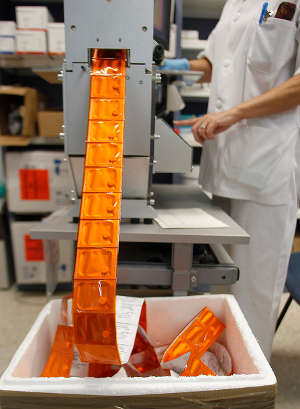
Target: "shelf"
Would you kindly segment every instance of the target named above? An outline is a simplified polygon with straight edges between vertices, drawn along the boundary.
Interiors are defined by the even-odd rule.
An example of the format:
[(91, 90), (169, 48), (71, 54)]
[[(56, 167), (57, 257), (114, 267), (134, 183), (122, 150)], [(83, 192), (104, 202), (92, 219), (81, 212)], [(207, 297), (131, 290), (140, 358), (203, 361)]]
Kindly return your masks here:
[(31, 68), (50, 69), (60, 71), (65, 57), (61, 55), (57, 56), (51, 56), (47, 54), (43, 55), (37, 55), (29, 54), (19, 55), (15, 54), (9, 55), (0, 55), (0, 68), (10, 69), (19, 68)]
[(61, 139), (57, 137), (33, 137), (11, 136), (1, 136), (0, 134), (0, 148), (1, 146), (10, 147), (23, 147), (35, 145), (36, 146), (48, 146), (63, 146), (65, 142)]
[(32, 137), (30, 141), (30, 145), (48, 145), (63, 146), (64, 144), (64, 140), (57, 137)]
[(210, 90), (201, 88), (194, 86), (185, 86), (187, 87), (182, 87), (180, 90), (180, 96), (186, 100), (198, 101), (202, 101), (207, 102), (209, 98), (209, 91)]
[(181, 48), (184, 50), (193, 50), (200, 51), (205, 49), (207, 45), (207, 40), (191, 39), (182, 39), (181, 42)]

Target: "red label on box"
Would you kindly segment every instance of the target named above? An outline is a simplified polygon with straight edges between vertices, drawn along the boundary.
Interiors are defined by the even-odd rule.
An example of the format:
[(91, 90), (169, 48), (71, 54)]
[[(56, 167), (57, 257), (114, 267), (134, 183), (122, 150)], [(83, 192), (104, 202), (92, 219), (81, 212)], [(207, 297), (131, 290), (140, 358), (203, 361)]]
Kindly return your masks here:
[(20, 195), (22, 200), (50, 200), (49, 183), (49, 177), (47, 169), (19, 169), (20, 187)]
[(44, 261), (44, 254), (43, 241), (38, 239), (34, 239), (34, 240), (30, 238), (30, 235), (24, 235), (25, 253), (26, 262), (27, 261)]

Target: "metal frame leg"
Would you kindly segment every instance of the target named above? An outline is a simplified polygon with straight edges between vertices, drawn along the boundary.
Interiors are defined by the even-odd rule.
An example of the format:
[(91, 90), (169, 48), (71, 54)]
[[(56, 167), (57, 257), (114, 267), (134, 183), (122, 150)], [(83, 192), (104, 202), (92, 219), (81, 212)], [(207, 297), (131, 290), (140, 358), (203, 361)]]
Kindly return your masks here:
[(289, 307), (293, 299), (292, 295), (290, 295), (283, 308), (281, 312), (277, 321), (276, 326), (275, 333), (276, 333)]
[(173, 271), (172, 286), (173, 296), (182, 296), (187, 295), (190, 287), (189, 274), (192, 268), (193, 260), (193, 244), (187, 244), (173, 243), (172, 246), (172, 262), (171, 260)]

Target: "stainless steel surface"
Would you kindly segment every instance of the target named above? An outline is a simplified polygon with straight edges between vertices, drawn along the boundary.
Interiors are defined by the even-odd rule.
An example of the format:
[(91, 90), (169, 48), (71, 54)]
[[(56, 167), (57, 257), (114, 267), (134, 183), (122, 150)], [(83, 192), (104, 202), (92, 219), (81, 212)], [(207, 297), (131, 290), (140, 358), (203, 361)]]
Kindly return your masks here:
[(124, 156), (150, 156), (151, 119), (152, 80), (152, 72), (146, 73), (144, 65), (132, 65), (127, 70), (126, 90), (125, 113), (124, 147)]
[(177, 75), (183, 75), (196, 76), (200, 79), (203, 77), (204, 73), (203, 71), (199, 71), (183, 70), (165, 70), (163, 68), (160, 72), (168, 76)]
[(118, 284), (150, 285), (165, 286), (170, 286), (172, 281), (172, 274), (173, 272), (171, 267), (164, 264), (154, 263), (118, 263)]
[(152, 61), (153, 27), (153, 1), (130, 0), (124, 1), (109, 1), (89, 0), (87, 8), (87, 2), (80, 0), (65, 0), (64, 5), (64, 17), (66, 28), (66, 56), (68, 69), (72, 69), (72, 63), (77, 62), (77, 63), (88, 62), (88, 48), (126, 49), (130, 49), (130, 55), (131, 63), (144, 63), (148, 69), (151, 69)]
[(87, 62), (83, 63), (77, 64), (72, 64), (71, 69), (67, 69), (67, 63), (64, 63), (63, 90), (63, 98), (64, 114), (65, 152), (69, 155), (85, 155), (85, 142), (87, 129), (89, 105), (90, 83), (90, 70)]
[[(146, 225), (142, 224), (136, 225), (122, 223), (120, 231), (120, 241), (135, 242), (187, 243), (226, 244), (247, 244), (249, 241), (249, 235), (239, 226), (224, 212), (220, 208), (213, 206), (210, 199), (196, 186), (164, 185), (153, 185), (156, 202), (155, 210), (159, 212), (159, 208), (182, 208), (199, 207), (228, 225), (228, 228), (177, 229), (163, 229), (155, 222), (150, 225)], [(31, 230), (31, 234), (32, 238), (52, 239), (51, 238), (76, 240), (77, 234), (77, 224), (67, 223), (65, 216), (51, 224), (42, 223), (37, 227)]]
[(192, 167), (192, 149), (184, 140), (181, 136), (177, 135), (174, 131), (166, 122), (161, 119), (156, 119), (155, 124), (155, 134), (161, 137), (155, 139), (154, 151), (154, 155), (156, 162), (153, 166), (154, 173), (181, 173), (190, 172)]

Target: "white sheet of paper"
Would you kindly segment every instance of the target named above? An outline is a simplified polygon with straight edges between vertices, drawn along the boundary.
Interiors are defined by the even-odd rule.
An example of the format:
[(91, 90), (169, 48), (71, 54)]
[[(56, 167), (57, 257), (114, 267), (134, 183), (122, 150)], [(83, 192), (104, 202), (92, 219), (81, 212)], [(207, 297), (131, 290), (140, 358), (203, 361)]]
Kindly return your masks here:
[(127, 363), (130, 357), (133, 347), (140, 317), (141, 309), (144, 302), (144, 298), (129, 297), (121, 296), (117, 296), (116, 305), (116, 321), (117, 339), (120, 356), (122, 364)]
[(182, 209), (156, 209), (158, 215), (155, 221), (163, 228), (224, 228), (229, 226), (227, 225), (216, 218), (212, 216), (203, 210), (198, 208), (186, 208)]

